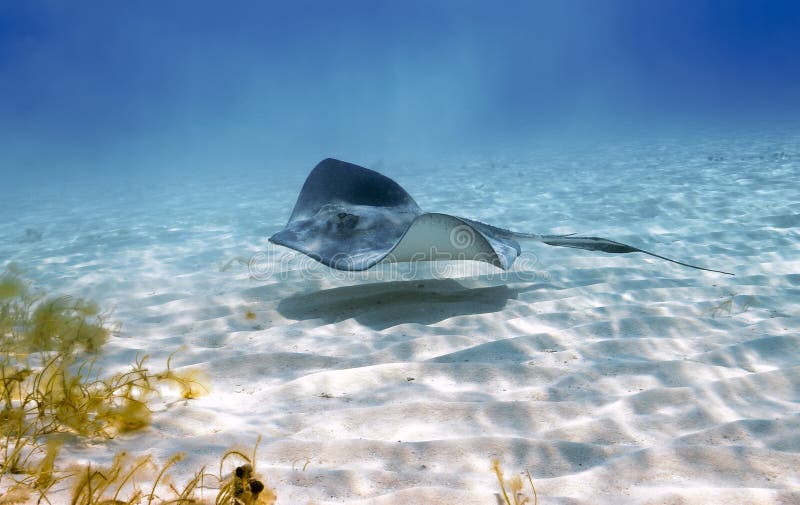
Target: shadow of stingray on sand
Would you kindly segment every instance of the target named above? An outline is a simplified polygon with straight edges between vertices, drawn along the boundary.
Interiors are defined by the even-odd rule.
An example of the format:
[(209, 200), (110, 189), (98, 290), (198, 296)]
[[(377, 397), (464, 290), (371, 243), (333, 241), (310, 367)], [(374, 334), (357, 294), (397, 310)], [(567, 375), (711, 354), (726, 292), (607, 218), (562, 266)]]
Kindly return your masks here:
[(397, 281), (340, 287), (289, 296), (281, 301), (277, 307), (278, 312), (287, 319), (300, 320), (320, 319), (328, 324), (348, 319), (354, 319), (363, 325), (378, 331), (405, 323), (433, 324), (458, 315), (493, 313), (502, 310), (509, 300), (518, 298), (519, 293), (531, 288), (512, 289), (506, 285), (470, 287), (452, 279), (435, 279), (431, 280)]

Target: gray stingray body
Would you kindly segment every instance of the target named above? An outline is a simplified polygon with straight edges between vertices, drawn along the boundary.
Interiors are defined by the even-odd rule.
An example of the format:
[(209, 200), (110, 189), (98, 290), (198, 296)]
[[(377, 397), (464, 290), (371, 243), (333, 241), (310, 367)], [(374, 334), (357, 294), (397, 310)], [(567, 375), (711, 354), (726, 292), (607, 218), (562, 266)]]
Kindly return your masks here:
[(519, 240), (533, 240), (550, 245), (618, 253), (640, 252), (688, 267), (720, 273), (729, 273), (690, 265), (611, 240), (594, 237), (543, 235), (515, 232), (467, 219), (446, 214), (423, 212), (410, 195), (393, 180), (367, 168), (334, 159), (325, 159), (314, 168), (307, 178), (286, 227), (268, 239), (273, 243), (294, 249), (332, 268), (351, 271), (366, 270), (380, 263), (413, 261), (466, 260), (483, 261), (503, 269), (510, 268), (521, 251)]

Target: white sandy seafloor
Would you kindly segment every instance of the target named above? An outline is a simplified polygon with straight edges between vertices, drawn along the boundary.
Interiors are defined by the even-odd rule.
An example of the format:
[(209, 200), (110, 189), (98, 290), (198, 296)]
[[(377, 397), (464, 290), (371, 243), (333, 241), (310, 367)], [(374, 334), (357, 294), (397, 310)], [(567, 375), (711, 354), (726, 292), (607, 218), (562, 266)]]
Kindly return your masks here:
[(251, 447), (260, 434), (257, 467), (281, 503), (496, 504), (499, 490), (490, 462), (498, 457), (508, 476), (530, 470), (541, 504), (800, 504), (800, 136), (784, 135), (632, 143), (438, 161), (432, 165), (383, 161), (374, 165), (406, 188), (424, 209), (451, 213), (518, 230), (543, 233), (581, 233), (610, 238), (685, 261), (737, 273), (734, 277), (688, 269), (639, 254), (615, 255), (530, 244), (513, 271), (505, 273), (483, 264), (422, 264), (347, 277), (266, 242), (285, 222), (305, 176), (271, 181), (269, 170), (252, 181), (228, 176), (159, 186), (120, 182), (98, 189), (72, 186), (20, 192), (0, 207), (0, 262), (15, 262), (38, 288), (92, 298), (111, 310), (123, 330), (108, 343), (100, 363), (110, 372), (128, 366), (138, 354), (160, 367), (173, 352), (177, 366), (203, 367), (211, 377), (212, 393), (187, 403), (168, 390), (156, 404), (152, 427), (105, 442), (73, 442), (63, 449), (71, 461), (105, 463), (114, 452), (151, 453), (162, 461), (180, 450), (188, 455), (174, 473), (178, 483), (205, 464), (215, 472), (221, 455), (230, 447)]

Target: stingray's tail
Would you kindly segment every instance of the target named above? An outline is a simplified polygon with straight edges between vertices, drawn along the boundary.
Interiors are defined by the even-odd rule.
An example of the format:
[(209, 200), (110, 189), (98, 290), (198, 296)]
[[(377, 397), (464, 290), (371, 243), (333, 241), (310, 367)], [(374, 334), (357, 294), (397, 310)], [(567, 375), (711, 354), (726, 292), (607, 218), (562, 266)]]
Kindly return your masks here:
[(625, 253), (640, 252), (661, 259), (684, 266), (700, 270), (730, 275), (734, 275), (733, 273), (701, 267), (693, 265), (672, 259), (647, 251), (628, 245), (607, 239), (595, 237), (585, 237), (570, 235), (544, 235), (520, 233), (515, 232), (514, 237), (520, 239), (536, 240), (552, 246), (567, 247), (589, 250), (595, 250), (610, 253)]

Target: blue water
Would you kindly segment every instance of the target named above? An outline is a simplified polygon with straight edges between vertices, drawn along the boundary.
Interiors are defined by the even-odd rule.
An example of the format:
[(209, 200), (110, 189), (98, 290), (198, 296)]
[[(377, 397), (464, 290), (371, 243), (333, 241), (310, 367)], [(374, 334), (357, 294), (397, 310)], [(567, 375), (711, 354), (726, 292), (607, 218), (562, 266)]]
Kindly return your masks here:
[(304, 173), (323, 157), (334, 156), (368, 165), (378, 160), (421, 161), (474, 149), (514, 150), (544, 143), (682, 134), (700, 131), (756, 131), (795, 128), (800, 107), (800, 4), (792, 1), (680, 0), (511, 1), (507, 2), (448, 1), (358, 2), (335, 2), (53, 2), (47, 1), (3, 2), (0, 9), (0, 162), (4, 180), (51, 181), (149, 177), (181, 179), (203, 173), (271, 174)]
[[(212, 394), (189, 403), (167, 396), (155, 406), (152, 429), (102, 444), (67, 441), (62, 460), (104, 465), (118, 449), (164, 461), (179, 450), (188, 457), (173, 468), (177, 484), (202, 467), (214, 469), (229, 447), (249, 447), (262, 434), (258, 466), (284, 503), (331, 503), (357, 499), (385, 503), (492, 503), (497, 490), (489, 461), (501, 457), (508, 476), (529, 468), (544, 503), (799, 503), (796, 467), (800, 467), (800, 275), (800, 2), (719, 0), (339, 1), (268, 2), (0, 0), (0, 271), (13, 266), (36, 291), (94, 299), (121, 329), (104, 348), (96, 369), (118, 371), (146, 352), (154, 363), (208, 370)], [(266, 240), (285, 225), (309, 169), (330, 156), (378, 169), (401, 184), (426, 211), (444, 212), (524, 232), (605, 237), (691, 263), (736, 273), (735, 277), (693, 270), (638, 254), (616, 255), (530, 243), (507, 272), (478, 262), (392, 265), (349, 276)], [(68, 483), (59, 492), (52, 503), (66, 502)]]

